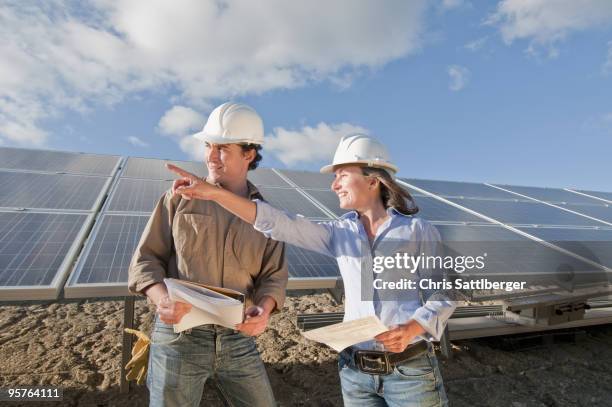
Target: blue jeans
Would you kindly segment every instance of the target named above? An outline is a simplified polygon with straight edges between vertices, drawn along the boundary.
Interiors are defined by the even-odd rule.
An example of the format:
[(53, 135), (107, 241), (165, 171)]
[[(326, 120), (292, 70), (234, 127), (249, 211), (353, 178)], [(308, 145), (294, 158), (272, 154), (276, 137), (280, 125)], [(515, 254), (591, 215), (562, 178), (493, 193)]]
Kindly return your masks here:
[(156, 318), (152, 334), (147, 379), (147, 384), (150, 394), (150, 406), (199, 406), (206, 380), (210, 377), (216, 378), (221, 392), (230, 406), (253, 406), (270, 407), (276, 404), (266, 371), (256, 346), (254, 339), (230, 329), (214, 325), (205, 325), (194, 328), (190, 332), (174, 333), (172, 325), (163, 323)]
[(427, 406), (447, 406), (448, 402), (433, 348), (429, 344), (429, 351), (400, 364), (395, 366), (392, 373), (388, 375), (371, 375), (358, 370), (349, 354), (345, 350), (340, 354), (339, 363), (339, 370), (344, 404), (349, 407), (356, 406), (362, 407), (369, 406), (386, 406), (397, 407), (412, 406), (416, 407)]

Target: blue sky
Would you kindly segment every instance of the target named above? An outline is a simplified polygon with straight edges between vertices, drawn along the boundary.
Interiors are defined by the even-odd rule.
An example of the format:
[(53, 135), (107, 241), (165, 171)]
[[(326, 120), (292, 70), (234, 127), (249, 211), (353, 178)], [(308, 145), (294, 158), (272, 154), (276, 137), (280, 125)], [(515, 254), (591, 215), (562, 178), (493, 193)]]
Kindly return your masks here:
[(284, 0), (204, 2), (122, 1), (99, 0), (87, 3), (56, 1), (41, 7), (37, 1), (0, 4), (0, 145), (176, 159), (196, 159), (200, 148), (188, 135), (200, 129), (212, 108), (228, 99), (250, 103), (264, 118), (268, 140), (264, 148), (264, 166), (314, 170), (331, 159), (339, 136), (356, 131), (369, 132), (387, 145), (405, 177), (579, 188), (612, 191), (611, 167), (612, 135), (612, 2), (606, 0), (511, 0), (482, 2), (459, 0), (421, 1), (364, 1), (354, 0), (290, 2)]

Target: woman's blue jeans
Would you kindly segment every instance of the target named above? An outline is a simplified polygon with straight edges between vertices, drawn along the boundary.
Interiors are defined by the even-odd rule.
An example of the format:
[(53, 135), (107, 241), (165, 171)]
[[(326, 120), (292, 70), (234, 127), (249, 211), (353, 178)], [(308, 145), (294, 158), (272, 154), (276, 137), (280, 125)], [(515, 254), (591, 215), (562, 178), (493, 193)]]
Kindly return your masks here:
[(341, 352), (339, 360), (339, 369), (344, 405), (348, 407), (384, 406), (399, 407), (447, 406), (448, 403), (441, 376), (433, 348), (429, 344), (429, 351), (421, 355), (395, 366), (392, 373), (388, 375), (372, 375), (359, 371), (346, 352)]

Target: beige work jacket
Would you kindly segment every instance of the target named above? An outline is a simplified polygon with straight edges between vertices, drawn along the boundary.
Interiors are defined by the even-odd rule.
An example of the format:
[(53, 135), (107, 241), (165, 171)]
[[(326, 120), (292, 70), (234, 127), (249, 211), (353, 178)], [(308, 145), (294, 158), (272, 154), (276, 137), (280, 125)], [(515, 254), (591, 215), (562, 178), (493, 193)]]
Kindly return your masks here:
[[(194, 199), (187, 200), (168, 191), (159, 201), (150, 217), (130, 264), (128, 284), (130, 292), (141, 294), (143, 289), (168, 277), (175, 278), (238, 290), (246, 295), (246, 305), (258, 304), (263, 296), (268, 295), (275, 299), (278, 310), (283, 306), (288, 276), (283, 243), (267, 238), (255, 229), (214, 202)], [(263, 199), (256, 187), (248, 182), (249, 199)]]

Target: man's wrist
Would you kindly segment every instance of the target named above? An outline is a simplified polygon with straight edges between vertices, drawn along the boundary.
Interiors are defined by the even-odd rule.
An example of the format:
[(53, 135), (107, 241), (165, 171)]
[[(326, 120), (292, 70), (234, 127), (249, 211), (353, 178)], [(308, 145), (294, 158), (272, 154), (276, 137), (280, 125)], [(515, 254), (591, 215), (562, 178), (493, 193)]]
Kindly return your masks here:
[(276, 300), (272, 297), (268, 295), (264, 295), (257, 305), (258, 306), (263, 309), (263, 313), (261, 313), (267, 316), (271, 315), (274, 310), (276, 307)]

